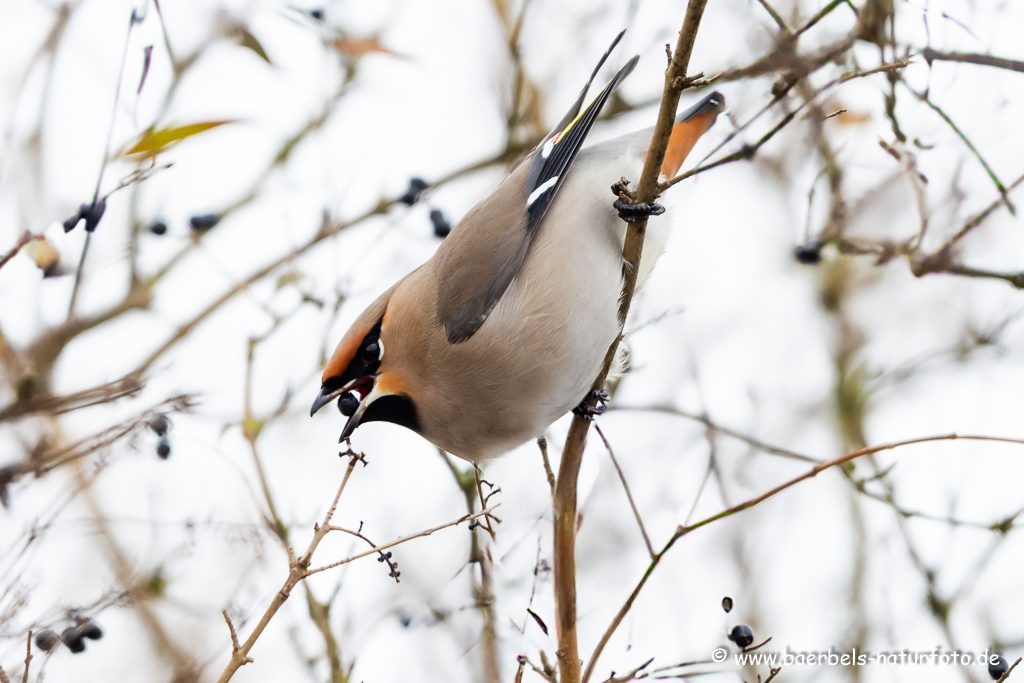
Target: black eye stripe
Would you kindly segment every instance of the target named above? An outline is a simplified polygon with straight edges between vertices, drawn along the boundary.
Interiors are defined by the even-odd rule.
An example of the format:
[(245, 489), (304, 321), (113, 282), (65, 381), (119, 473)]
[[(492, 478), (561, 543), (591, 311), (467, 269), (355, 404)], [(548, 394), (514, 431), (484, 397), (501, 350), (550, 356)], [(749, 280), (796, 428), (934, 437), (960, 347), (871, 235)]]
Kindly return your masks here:
[[(381, 354), (380, 350), (381, 346), (380, 337), (383, 317), (367, 332), (360, 344), (359, 349), (343, 373), (336, 379), (337, 383), (332, 390), (336, 390), (353, 380), (376, 374), (379, 370)], [(372, 348), (377, 349), (372, 353), (367, 352)], [(330, 378), (328, 382), (333, 382), (336, 378)], [(328, 386), (325, 381), (324, 386)]]

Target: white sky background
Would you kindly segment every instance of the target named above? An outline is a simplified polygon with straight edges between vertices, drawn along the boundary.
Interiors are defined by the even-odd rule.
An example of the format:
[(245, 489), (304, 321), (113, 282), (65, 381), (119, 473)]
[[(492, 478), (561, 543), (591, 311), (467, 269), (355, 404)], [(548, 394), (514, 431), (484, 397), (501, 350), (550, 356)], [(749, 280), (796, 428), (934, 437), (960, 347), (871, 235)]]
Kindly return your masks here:
[[(218, 676), (231, 649), (219, 610), (230, 607), (244, 639), (286, 576), (287, 559), (260, 521), (264, 504), (240, 428), (247, 341), (299, 306), (302, 291), (328, 301), (327, 309), (304, 306), (257, 349), (253, 396), (256, 415), (271, 413), (293, 389), (286, 416), (268, 426), (258, 443), (281, 515), (301, 550), (336, 489), (344, 464), (334, 455), (343, 418), (329, 407), (310, 420), (307, 408), (318, 391), (321, 347), (330, 349), (366, 303), (437, 249), (427, 214), (436, 206), (455, 222), (499, 180), (494, 168), (432, 191), (423, 203), (363, 222), (318, 246), (294, 265), (301, 283), (275, 290), (278, 271), (240, 296), (159, 361), (140, 397), (63, 416), (59, 425), (67, 441), (82, 438), (180, 391), (199, 394), (199, 409), (174, 419), (170, 460), (156, 459), (153, 434), (109, 451), (93, 494), (142, 576), (160, 569), (170, 583), (155, 608), (177, 642)], [(404, 190), (410, 175), (432, 180), (502, 150), (511, 73), (501, 27), (490, 3), (466, 2), (339, 2), (325, 4), (326, 23), (359, 38), (374, 33), (399, 56), (370, 55), (323, 128), (307, 137), (259, 189), (259, 198), (224, 220), (156, 289), (153, 307), (81, 336), (60, 357), (53, 390), (66, 393), (118, 378), (227, 288), (318, 232), (323, 211), (345, 220)], [(699, 176), (667, 193), (678, 223), (666, 254), (634, 307), (631, 326), (672, 313), (629, 339), (634, 365), (615, 397), (616, 406), (674, 405), (769, 442), (824, 459), (843, 452), (830, 404), (836, 324), (818, 304), (824, 270), (798, 265), (790, 255), (807, 225), (807, 194), (822, 166), (799, 119), (763, 149), (762, 162), (734, 164)], [(925, 607), (925, 590), (890, 508), (862, 496), (835, 470), (681, 540), (663, 562), (599, 662), (596, 681), (655, 656), (657, 665), (707, 658), (734, 623), (749, 623), (780, 650), (842, 649), (854, 639), (849, 583), (859, 546), (866, 553), (863, 602), (870, 650), (928, 650), (947, 640)], [(164, 10), (174, 51), (187, 56), (227, 17), (247, 23), (274, 65), (226, 39), (209, 49), (182, 83), (160, 125), (229, 118), (242, 121), (195, 137), (160, 157), (175, 167), (113, 197), (91, 246), (79, 302), (79, 313), (97, 312), (124, 295), (131, 201), (141, 220), (166, 219), (168, 235), (142, 235), (142, 270), (152, 272), (189, 242), (188, 216), (221, 210), (247, 193), (285, 140), (322, 112), (342, 73), (317, 24), (275, 2), (165, 2)], [(42, 63), (27, 69), (54, 20), (49, 3), (0, 0), (0, 251), (26, 229), (45, 232), (71, 266), (77, 261), (85, 231), (64, 235), (59, 222), (93, 195), (132, 2), (90, 0), (77, 5), (58, 51), (48, 92)], [(457, 527), (399, 547), (400, 585), (370, 558), (311, 579), (321, 600), (342, 582), (331, 616), (355, 681), (476, 680), (479, 630), (465, 566), (469, 532)], [(116, 584), (89, 507), (76, 498), (23, 556), (8, 552), (68, 494), (74, 478), (60, 471), (12, 487), (10, 508), (0, 511), (0, 591), (13, 584), (30, 596), (23, 612), (0, 627), (0, 665), (17, 672), (27, 629), (58, 624), (65, 609), (94, 602)], [(967, 324), (984, 329), (1021, 312), (1021, 294), (1004, 282), (935, 275), (915, 280), (902, 259), (878, 268), (856, 260), (858, 285), (847, 311), (867, 341), (857, 358), (876, 373), (955, 347)], [(533, 2), (521, 38), (526, 70), (543, 91), (546, 123), (557, 121), (616, 31), (630, 27), (609, 67), (639, 52), (642, 60), (621, 91), (630, 103), (658, 97), (665, 51), (682, 21), (682, 3), (640, 0), (631, 20), (627, 3)], [(984, 349), (963, 363), (935, 360), (918, 376), (873, 395), (865, 427), (869, 444), (950, 432), (1021, 437), (1024, 325), (1013, 317), (998, 349)], [(462, 515), (463, 499), (435, 448), (409, 431), (379, 423), (360, 428), (352, 442), (372, 463), (354, 475), (336, 518), (380, 543)], [(537, 449), (529, 444), (487, 467), (487, 478), (502, 487), (495, 570), (501, 662), (510, 681), (517, 655), (558, 649), (526, 616), (537, 553), (550, 561), (550, 503)], [(914, 446), (878, 456), (906, 509), (989, 523), (1024, 506), (1022, 446), (960, 442)], [(702, 425), (665, 415), (613, 411), (599, 419), (626, 473), (653, 542), (658, 548), (691, 511), (710, 451)], [(609, 459), (593, 433), (581, 478), (585, 498), (578, 552), (581, 654), (588, 654), (648, 562), (646, 552)], [(903, 239), (918, 230), (912, 193), (877, 139), (893, 140), (883, 108), (884, 75), (845, 83), (830, 102), (864, 121), (828, 124), (851, 202), (884, 183), (850, 233)], [(1024, 74), (943, 62), (930, 71), (919, 58), (905, 73), (959, 124), (1006, 184), (1022, 174)], [(935, 148), (918, 152), (933, 208), (932, 247), (997, 196), (990, 180), (941, 119), (902, 90), (898, 112), (906, 134)], [(958, 646), (977, 652), (1000, 640), (1010, 661), (1024, 653), (1024, 543), (1011, 533), (950, 615)], [(170, 674), (131, 609), (111, 608), (96, 616), (107, 635), (76, 657), (61, 649), (45, 663), (46, 679), (164, 681)], [(931, 46), (1023, 59), (1024, 8), (1018, 2), (929, 2)], [(111, 148), (131, 140), (158, 115), (172, 75), (153, 7), (132, 35)], [(16, 348), (65, 318), (73, 278), (45, 279), (23, 254), (0, 270), (0, 326)], [(771, 46), (770, 20), (754, 1), (710, 0), (691, 62), (693, 73), (745, 65)], [(298, 589), (258, 643), (239, 681), (323, 680), (326, 664), (304, 665), (323, 648)], [(720, 436), (716, 441), (725, 494), (712, 479), (697, 502), (692, 522), (765, 491), (807, 468)], [(946, 595), (972, 575), (995, 533), (909, 519), (909, 534)], [(1024, 241), (1018, 221), (1003, 208), (964, 242), (965, 262), (998, 271), (1021, 271)], [(763, 79), (722, 85), (732, 116), (743, 122), (768, 101), (771, 82)], [(0, 429), (0, 466), (16, 461), (47, 423), (27, 421)], [(964, 680), (957, 667), (867, 669), (869, 681)], [(842, 7), (802, 40), (803, 50), (837, 39), (853, 25)], [(653, 124), (657, 111), (651, 106), (595, 128), (594, 141)], [(922, 1), (897, 4), (901, 38), (925, 44)], [(793, 667), (780, 680), (848, 681), (849, 669)], [(549, 577), (543, 576), (532, 607), (555, 632)], [(329, 536), (316, 556), (327, 563), (361, 547)], [(731, 131), (724, 116), (691, 156), (699, 160)], [(827, 220), (827, 186), (819, 179), (811, 232)], [(144, 46), (154, 44), (153, 63), (141, 96), (135, 97)], [(132, 168), (119, 161), (106, 168), (105, 191)], [(877, 66), (877, 50), (858, 45), (862, 69)], [(548, 439), (557, 454), (568, 422), (555, 424)], [(329, 311), (340, 290), (349, 296), (336, 321)], [(966, 195), (959, 208), (950, 201), (954, 177)], [(728, 619), (718, 605), (726, 594), (738, 604)], [(41, 120), (39, 155), (27, 138)], [(821, 5), (802, 3), (803, 18)]]

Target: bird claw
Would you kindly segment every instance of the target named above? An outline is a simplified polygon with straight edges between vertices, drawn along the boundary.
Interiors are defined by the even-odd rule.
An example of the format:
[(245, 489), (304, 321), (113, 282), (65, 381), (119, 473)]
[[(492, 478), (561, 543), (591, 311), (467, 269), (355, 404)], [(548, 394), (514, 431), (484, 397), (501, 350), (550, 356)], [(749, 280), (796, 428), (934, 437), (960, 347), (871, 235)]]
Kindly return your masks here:
[(628, 192), (628, 186), (631, 182), (624, 177), (621, 177), (619, 181), (611, 185), (612, 194), (621, 199), (621, 195)]
[(620, 217), (626, 222), (635, 223), (646, 222), (649, 217), (663, 214), (665, 211), (665, 207), (655, 202), (649, 204), (644, 202), (634, 203), (629, 203), (619, 199), (613, 202), (613, 207), (617, 210)]
[(585, 399), (572, 409), (573, 414), (588, 421), (593, 421), (595, 417), (603, 414), (607, 409), (607, 402), (611, 399), (606, 390), (601, 390), (597, 391), (591, 391), (586, 398), (593, 398), (597, 400), (597, 406), (590, 406)]

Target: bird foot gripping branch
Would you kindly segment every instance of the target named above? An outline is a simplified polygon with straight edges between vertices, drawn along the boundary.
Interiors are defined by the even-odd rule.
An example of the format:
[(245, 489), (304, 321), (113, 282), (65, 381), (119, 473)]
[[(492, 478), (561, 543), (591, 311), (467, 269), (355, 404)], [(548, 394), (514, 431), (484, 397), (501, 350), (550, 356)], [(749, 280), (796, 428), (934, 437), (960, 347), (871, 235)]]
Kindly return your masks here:
[(662, 215), (665, 211), (665, 207), (656, 202), (637, 202), (635, 197), (628, 189), (630, 181), (623, 177), (611, 187), (612, 192), (617, 198), (613, 203), (613, 207), (617, 210), (620, 218), (626, 222), (635, 223), (645, 222), (652, 216)]
[(597, 404), (593, 407), (585, 399), (572, 409), (573, 414), (591, 422), (596, 417), (603, 414), (607, 409), (607, 404), (610, 399), (609, 394), (604, 390), (592, 391), (588, 394), (588, 398), (592, 398), (596, 400)]

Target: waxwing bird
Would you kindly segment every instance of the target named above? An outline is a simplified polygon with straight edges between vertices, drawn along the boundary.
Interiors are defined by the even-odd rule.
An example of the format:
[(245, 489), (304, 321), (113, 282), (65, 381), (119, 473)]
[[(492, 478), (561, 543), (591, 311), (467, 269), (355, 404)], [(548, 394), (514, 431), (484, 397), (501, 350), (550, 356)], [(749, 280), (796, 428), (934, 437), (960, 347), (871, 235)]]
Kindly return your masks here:
[[(550, 424), (585, 399), (620, 328), (616, 313), (622, 285), (622, 250), (627, 220), (663, 212), (661, 205), (624, 205), (608, 196), (611, 184), (616, 195), (626, 178), (639, 178), (654, 128), (582, 148), (583, 142), (607, 100), (639, 60), (632, 57), (584, 109), (583, 104), (590, 84), (621, 37), (619, 33), (567, 114), (524, 160), (457, 224), (432, 258), (384, 292), (355, 320), (327, 363), (311, 414), (335, 398), (348, 419), (340, 436), (344, 440), (363, 422), (386, 421), (412, 429), (440, 448), (477, 464), (543, 434)], [(724, 107), (724, 97), (712, 92), (675, 120), (661, 174), (673, 177), (698, 139), (710, 128)], [(660, 219), (649, 224), (636, 286), (643, 283), (664, 247), (669, 220)]]

